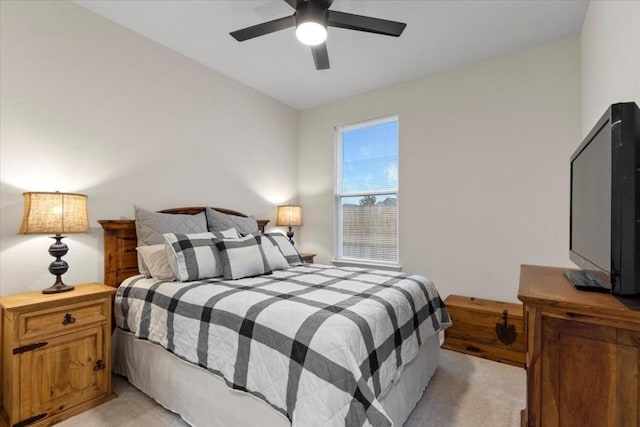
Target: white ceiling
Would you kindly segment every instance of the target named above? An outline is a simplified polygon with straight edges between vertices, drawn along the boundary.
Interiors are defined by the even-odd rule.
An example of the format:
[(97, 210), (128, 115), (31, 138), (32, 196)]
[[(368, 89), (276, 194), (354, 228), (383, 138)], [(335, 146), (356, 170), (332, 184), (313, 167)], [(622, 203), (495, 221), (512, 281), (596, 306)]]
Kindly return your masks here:
[(316, 71), (309, 47), (297, 41), (294, 27), (240, 43), (228, 35), (231, 31), (292, 14), (293, 10), (282, 0), (225, 1), (219, 0), (75, 0), (82, 6), (299, 110), (306, 109), (357, 94), (446, 70), (477, 61), (506, 54), (535, 45), (579, 34), (588, 6), (588, 0), (471, 0), (419, 1), (397, 0), (336, 0), (330, 9), (404, 22), (408, 26), (399, 38), (329, 27), (327, 43), (331, 69)]

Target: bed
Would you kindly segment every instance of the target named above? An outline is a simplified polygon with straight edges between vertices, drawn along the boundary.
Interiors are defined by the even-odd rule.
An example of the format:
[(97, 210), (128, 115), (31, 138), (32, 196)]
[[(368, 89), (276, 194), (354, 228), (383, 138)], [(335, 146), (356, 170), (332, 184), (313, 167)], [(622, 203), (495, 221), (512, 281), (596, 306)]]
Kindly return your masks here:
[[(130, 383), (194, 426), (259, 426), (274, 427), (297, 426), (401, 426), (411, 413), (439, 363), (439, 333), (451, 323), (443, 302), (433, 284), (424, 277), (376, 270), (295, 263), (269, 274), (232, 280), (211, 278), (182, 282), (145, 278), (138, 269), (136, 224), (134, 220), (100, 220), (104, 233), (105, 284), (119, 289), (114, 304), (113, 371), (127, 378)], [(171, 215), (199, 215), (207, 208), (193, 207), (159, 211)], [(213, 208), (218, 212), (238, 218), (248, 217), (230, 209)], [(257, 221), (259, 231), (263, 232), (268, 220)]]

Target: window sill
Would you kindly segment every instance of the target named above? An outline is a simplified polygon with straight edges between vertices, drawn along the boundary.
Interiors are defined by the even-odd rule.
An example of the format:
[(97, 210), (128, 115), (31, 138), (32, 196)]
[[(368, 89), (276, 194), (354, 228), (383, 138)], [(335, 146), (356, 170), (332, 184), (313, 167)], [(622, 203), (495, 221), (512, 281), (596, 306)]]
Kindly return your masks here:
[(335, 259), (330, 261), (333, 265), (341, 267), (352, 267), (373, 268), (383, 270), (396, 271), (401, 272), (403, 267), (399, 264), (389, 263), (378, 263), (369, 261), (353, 260)]

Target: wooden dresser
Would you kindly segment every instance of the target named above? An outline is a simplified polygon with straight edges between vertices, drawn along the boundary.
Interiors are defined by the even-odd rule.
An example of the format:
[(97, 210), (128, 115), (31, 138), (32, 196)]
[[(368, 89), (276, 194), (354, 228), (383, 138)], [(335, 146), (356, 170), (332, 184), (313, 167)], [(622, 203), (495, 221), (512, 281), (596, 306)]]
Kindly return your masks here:
[(580, 291), (575, 289), (564, 275), (564, 269), (558, 268), (523, 265), (521, 269), (518, 298), (524, 303), (527, 340), (527, 407), (523, 417), (523, 424), (530, 427), (577, 426), (598, 426), (640, 427), (640, 297), (630, 298), (615, 297), (609, 294)]
[(2, 339), (0, 356), (1, 398), (0, 426), (48, 426), (112, 398), (110, 354), (111, 336), (111, 298), (116, 289), (100, 284), (93, 283), (76, 286), (74, 290), (62, 293), (45, 295), (39, 291), (0, 297), (0, 304), (2, 308), (1, 325)]

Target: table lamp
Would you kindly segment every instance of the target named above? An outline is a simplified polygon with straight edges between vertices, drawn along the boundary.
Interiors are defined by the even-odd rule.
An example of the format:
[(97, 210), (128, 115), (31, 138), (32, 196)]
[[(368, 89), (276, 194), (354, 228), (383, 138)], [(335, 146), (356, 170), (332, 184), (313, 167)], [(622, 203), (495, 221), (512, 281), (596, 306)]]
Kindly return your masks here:
[(68, 263), (60, 258), (68, 252), (68, 246), (61, 241), (65, 236), (61, 233), (85, 233), (89, 231), (87, 208), (87, 196), (82, 194), (51, 192), (24, 192), (24, 209), (22, 222), (19, 230), (19, 234), (56, 234), (52, 237), (55, 241), (49, 248), (49, 254), (56, 258), (49, 266), (49, 272), (57, 277), (55, 283), (50, 287), (43, 290), (43, 294), (49, 294), (70, 291), (75, 287), (64, 284), (61, 277), (68, 269)]
[(294, 233), (292, 230), (292, 226), (298, 226), (302, 225), (301, 208), (299, 205), (283, 205), (278, 207), (277, 211), (277, 215), (276, 226), (288, 226), (288, 231), (286, 235), (289, 239), (292, 245), (294, 245), (293, 237)]

